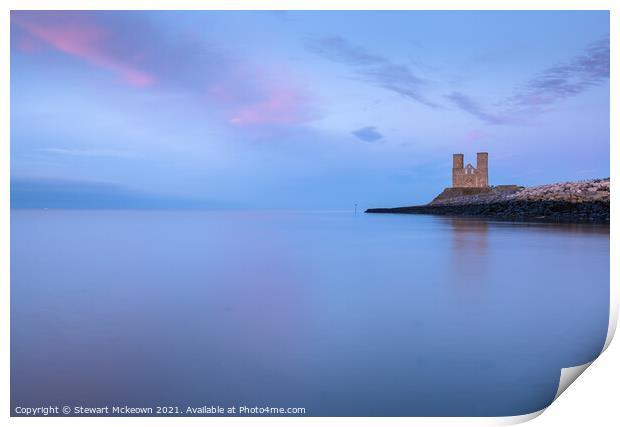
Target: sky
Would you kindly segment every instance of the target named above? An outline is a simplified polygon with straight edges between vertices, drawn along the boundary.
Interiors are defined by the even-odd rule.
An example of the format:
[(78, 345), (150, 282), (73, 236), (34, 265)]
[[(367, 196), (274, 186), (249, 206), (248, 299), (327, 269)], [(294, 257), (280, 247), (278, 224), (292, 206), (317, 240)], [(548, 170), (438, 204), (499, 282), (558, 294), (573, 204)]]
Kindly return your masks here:
[(422, 204), (451, 184), (452, 153), (462, 153), (475, 167), (475, 152), (489, 152), (489, 184), (533, 185), (609, 176), (610, 127), (609, 104), (609, 15), (607, 11), (254, 11), (12, 11), (11, 16), (11, 202), (13, 208), (135, 208), (344, 209)]

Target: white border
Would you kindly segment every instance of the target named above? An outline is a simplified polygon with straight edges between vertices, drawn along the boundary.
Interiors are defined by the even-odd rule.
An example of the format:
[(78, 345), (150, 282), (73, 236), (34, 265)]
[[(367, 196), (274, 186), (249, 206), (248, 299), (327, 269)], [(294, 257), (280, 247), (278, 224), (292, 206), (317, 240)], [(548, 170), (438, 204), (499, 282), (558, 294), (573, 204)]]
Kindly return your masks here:
[[(108, 9), (127, 10), (154, 9), (169, 10), (194, 10), (198, 9), (219, 10), (247, 9), (252, 10), (374, 10), (378, 9), (457, 10), (611, 10), (611, 135), (610, 148), (613, 182), (614, 166), (618, 164), (617, 127), (614, 123), (620, 98), (613, 71), (618, 69), (618, 48), (616, 2), (609, 1), (547, 0), (469, 0), (405, 1), (401, 0), (359, 1), (333, 0), (216, 0), (202, 1), (180, 0), (175, 1), (153, 0), (148, 1), (130, 0), (93, 0), (89, 1), (61, 0), (50, 1), (38, 0), (2, 1), (0, 44), (4, 61), (0, 71), (0, 93), (9, 94), (9, 52), (10, 9)], [(7, 423), (17, 425), (109, 425), (136, 425), (201, 424), (233, 425), (248, 424), (269, 426), (276, 425), (313, 425), (317, 423), (329, 425), (505, 425), (527, 421), (540, 415), (541, 412), (515, 417), (489, 418), (308, 418), (130, 418), (9, 418)], [(620, 418), (614, 392), (620, 377), (618, 365), (620, 351), (613, 347), (593, 363), (599, 371), (585, 374), (588, 384), (581, 384), (581, 389), (567, 392), (558, 402), (551, 405), (548, 416), (538, 418), (534, 424), (580, 425), (595, 419), (598, 426), (615, 425)], [(4, 298), (0, 299), (2, 317), (1, 340), (3, 344), (1, 356), (5, 374), (4, 386), (0, 391), (3, 404), (0, 410), (4, 420), (10, 416), (9, 312), (9, 261), (10, 243), (9, 184), (10, 180), (9, 119), (10, 105), (9, 96), (5, 96), (1, 105), (0, 124), (2, 154), (0, 158), (0, 201), (1, 211), (0, 234), (3, 238), (3, 244), (0, 248), (0, 266), (4, 287)], [(616, 328), (618, 313), (618, 246), (617, 215), (612, 208), (611, 247), (611, 302), (609, 328), (605, 349), (609, 346)], [(576, 379), (575, 372), (584, 372), (577, 367), (563, 371), (563, 382), (568, 381), (566, 374)]]

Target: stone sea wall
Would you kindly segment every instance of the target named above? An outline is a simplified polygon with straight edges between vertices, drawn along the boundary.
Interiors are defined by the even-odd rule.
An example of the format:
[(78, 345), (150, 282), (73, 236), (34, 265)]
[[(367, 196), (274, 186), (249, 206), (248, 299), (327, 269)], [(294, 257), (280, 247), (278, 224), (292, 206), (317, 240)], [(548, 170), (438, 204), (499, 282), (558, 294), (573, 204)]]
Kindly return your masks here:
[(480, 216), (511, 220), (537, 220), (571, 222), (589, 222), (608, 223), (610, 216), (610, 181), (608, 178), (583, 181), (552, 184), (532, 187), (500, 186), (481, 189), (469, 189), (447, 188), (428, 205), (391, 208), (367, 209), (367, 213), (408, 213), (468, 216)]

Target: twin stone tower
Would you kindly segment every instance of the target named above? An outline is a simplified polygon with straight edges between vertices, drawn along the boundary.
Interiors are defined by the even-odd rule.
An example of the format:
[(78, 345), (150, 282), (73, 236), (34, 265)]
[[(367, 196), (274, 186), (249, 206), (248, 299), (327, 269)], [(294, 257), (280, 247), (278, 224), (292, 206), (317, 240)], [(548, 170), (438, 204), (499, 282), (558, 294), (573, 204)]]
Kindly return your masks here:
[(474, 167), (468, 163), (464, 168), (464, 154), (453, 154), (452, 185), (453, 188), (484, 188), (488, 187), (488, 153), (484, 152), (477, 153), (477, 160), (476, 167)]

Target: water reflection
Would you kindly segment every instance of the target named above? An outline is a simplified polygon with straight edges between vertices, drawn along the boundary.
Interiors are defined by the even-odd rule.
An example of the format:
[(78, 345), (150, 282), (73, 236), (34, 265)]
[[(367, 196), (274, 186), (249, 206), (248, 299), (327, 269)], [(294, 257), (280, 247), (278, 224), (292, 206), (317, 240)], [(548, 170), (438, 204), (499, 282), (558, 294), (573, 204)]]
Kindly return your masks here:
[(449, 221), (452, 233), (451, 261), (455, 270), (457, 285), (471, 289), (478, 289), (483, 282), (483, 278), (486, 273), (487, 262), (488, 237), (489, 225), (487, 221), (480, 221), (475, 219), (455, 218), (450, 218)]
[(485, 256), (487, 247), (487, 237), (489, 225), (488, 221), (483, 221), (472, 219), (454, 217), (449, 219), (450, 224), (453, 232), (453, 246), (455, 251), (464, 251), (468, 253), (473, 253), (479, 256)]
[(308, 408), (310, 415), (354, 416), (375, 415), (514, 415), (538, 410), (554, 397), (561, 367), (583, 364), (598, 355), (606, 334), (609, 302), (609, 228), (545, 224), (517, 224), (411, 215), (353, 215), (334, 213), (13, 211), (11, 219), (11, 397), (13, 405), (80, 404), (90, 406), (117, 404), (139, 405), (174, 404), (264, 405)]

